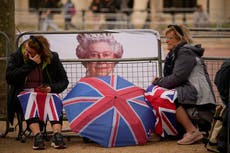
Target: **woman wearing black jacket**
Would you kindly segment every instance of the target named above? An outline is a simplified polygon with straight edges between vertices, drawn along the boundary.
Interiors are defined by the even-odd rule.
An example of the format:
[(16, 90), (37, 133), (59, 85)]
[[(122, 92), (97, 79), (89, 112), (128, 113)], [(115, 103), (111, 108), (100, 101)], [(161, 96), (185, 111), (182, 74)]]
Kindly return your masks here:
[[(48, 41), (45, 37), (41, 36), (30, 36), (30, 38), (24, 42), (22, 44), (17, 50), (17, 51), (11, 54), (8, 64), (6, 72), (6, 78), (7, 82), (10, 86), (8, 97), (8, 102), (7, 106), (8, 110), (8, 117), (11, 124), (13, 124), (14, 113), (22, 113), (20, 104), (17, 97), (18, 94), (25, 89), (30, 88), (36, 88), (42, 92), (49, 93), (60, 93), (66, 89), (68, 85), (68, 79), (66, 73), (57, 53), (50, 51), (50, 46)], [(39, 124), (39, 118), (31, 118), (26, 121), (28, 126), (31, 130), (33, 135), (35, 136), (33, 149), (44, 149), (45, 147), (40, 131)], [(62, 116), (59, 121), (51, 121), (52, 128), (54, 133), (52, 145), (55, 148), (65, 148), (61, 133), (62, 123)]]

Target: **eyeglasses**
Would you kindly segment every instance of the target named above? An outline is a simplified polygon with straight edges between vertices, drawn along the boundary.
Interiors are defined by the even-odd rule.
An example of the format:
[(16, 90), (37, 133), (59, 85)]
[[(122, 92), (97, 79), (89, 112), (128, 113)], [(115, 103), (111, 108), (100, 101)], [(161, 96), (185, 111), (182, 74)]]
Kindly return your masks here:
[(184, 34), (181, 28), (180, 27), (180, 26), (174, 24), (170, 24), (169, 26), (168, 24), (168, 28), (173, 28), (182, 36), (184, 36)]
[(42, 50), (44, 48), (42, 44), (35, 36), (31, 35), (30, 38), (31, 39), (33, 43), (37, 43)]
[(175, 38), (173, 37), (165, 37), (166, 41), (170, 41), (171, 40)]
[(113, 58), (113, 54), (114, 55), (112, 51), (107, 51), (99, 53), (101, 52), (99, 52), (93, 51), (89, 53), (89, 57), (92, 58)]

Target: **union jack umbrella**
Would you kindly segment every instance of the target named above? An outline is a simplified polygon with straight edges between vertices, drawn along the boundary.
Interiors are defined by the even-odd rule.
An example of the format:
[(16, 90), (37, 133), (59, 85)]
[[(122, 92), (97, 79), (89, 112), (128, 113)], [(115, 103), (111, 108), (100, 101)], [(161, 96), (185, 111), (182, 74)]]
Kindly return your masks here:
[(62, 101), (60, 98), (58, 94), (52, 93), (45, 93), (34, 91), (22, 91), (18, 96), (24, 115), (24, 118), (25, 120), (36, 117), (40, 117), (38, 118), (42, 121), (50, 120), (48, 121), (58, 121), (61, 115), (63, 107)]
[(145, 93), (145, 98), (152, 104), (156, 118), (154, 133), (155, 133), (163, 137), (170, 135), (174, 136), (178, 134), (176, 124), (176, 114), (175, 116), (176, 111), (176, 107), (174, 102), (177, 97), (177, 91), (174, 89), (169, 90), (158, 86), (156, 85), (150, 85), (147, 89)]
[(64, 108), (66, 112), (67, 118), (70, 124), (70, 128), (81, 136), (89, 139), (105, 147), (125, 146), (132, 145), (137, 145), (144, 144), (147, 142), (150, 132), (154, 130), (155, 118), (150, 104), (147, 103), (144, 98), (144, 90), (134, 85), (121, 77), (112, 75), (112, 76), (97, 77), (81, 78), (77, 84), (68, 94), (63, 100)]

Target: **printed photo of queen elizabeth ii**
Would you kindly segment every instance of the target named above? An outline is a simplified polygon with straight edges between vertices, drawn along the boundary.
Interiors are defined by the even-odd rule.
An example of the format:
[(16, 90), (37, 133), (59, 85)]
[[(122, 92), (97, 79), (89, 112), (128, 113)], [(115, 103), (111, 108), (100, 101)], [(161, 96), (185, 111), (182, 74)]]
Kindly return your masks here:
[[(116, 40), (115, 39), (111, 33), (94, 33), (88, 34), (90, 33), (86, 33), (82, 34), (78, 34), (77, 36), (77, 40), (79, 43), (76, 49), (76, 56), (80, 59), (107, 59), (122, 58), (123, 52), (123, 46)], [(113, 72), (116, 62), (112, 62), (103, 61), (99, 62), (84, 62), (83, 64), (86, 68), (86, 77), (104, 76), (111, 75)]]

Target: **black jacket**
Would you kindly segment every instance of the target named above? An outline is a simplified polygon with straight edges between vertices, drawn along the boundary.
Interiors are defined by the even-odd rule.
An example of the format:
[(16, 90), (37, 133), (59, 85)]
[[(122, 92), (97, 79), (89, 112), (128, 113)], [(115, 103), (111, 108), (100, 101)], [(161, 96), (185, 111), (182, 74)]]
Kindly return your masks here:
[[(22, 50), (22, 44), (17, 51), (11, 54), (11, 55), (8, 62), (6, 73), (6, 78), (7, 82), (10, 86), (7, 100), (7, 109), (8, 119), (12, 125), (15, 113), (22, 113), (20, 104), (18, 100), (17, 96), (24, 88), (27, 75), (38, 65), (33, 61), (31, 60), (25, 61), (23, 57)], [(42, 70), (43, 76), (44, 84), (49, 85), (51, 88), (51, 92), (54, 93), (60, 93), (66, 89), (69, 83), (65, 70), (61, 62), (57, 53), (56, 52), (52, 52), (52, 56), (51, 63), (46, 65)]]

